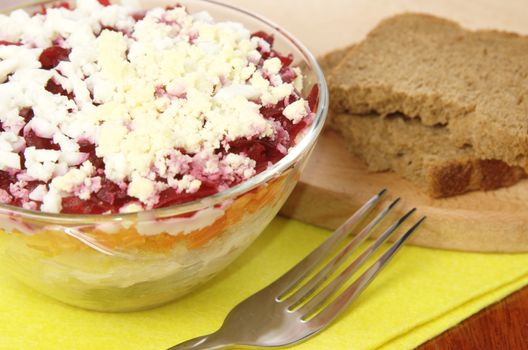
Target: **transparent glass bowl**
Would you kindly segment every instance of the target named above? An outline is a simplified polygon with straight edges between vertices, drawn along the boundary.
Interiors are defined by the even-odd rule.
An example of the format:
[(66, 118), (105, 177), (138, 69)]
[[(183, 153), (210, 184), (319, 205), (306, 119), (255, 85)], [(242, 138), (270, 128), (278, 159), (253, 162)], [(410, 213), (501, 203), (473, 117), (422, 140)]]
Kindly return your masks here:
[[(296, 65), (302, 68), (304, 76), (304, 93), (306, 97), (313, 86), (318, 85), (320, 94), (315, 120), (289, 154), (271, 168), (238, 186), (201, 200), (167, 208), (125, 215), (53, 215), (0, 205), (0, 262), (17, 278), (29, 286), (51, 297), (71, 305), (93, 310), (119, 312), (147, 309), (172, 301), (213, 277), (243, 252), (272, 220), (293, 189), (323, 126), (328, 106), (328, 93), (323, 74), (315, 59), (305, 47), (285, 31), (272, 23), (255, 15), (228, 5), (206, 0), (178, 0), (193, 12), (207, 10), (217, 21), (228, 20), (240, 22), (252, 31), (263, 30), (275, 36), (275, 48), (281, 52), (294, 54)], [(143, 1), (145, 8), (174, 4), (176, 1)], [(19, 5), (28, 9), (50, 1), (34, 2), (30, 5), (20, 0)], [(11, 11), (16, 1), (9, 1)]]

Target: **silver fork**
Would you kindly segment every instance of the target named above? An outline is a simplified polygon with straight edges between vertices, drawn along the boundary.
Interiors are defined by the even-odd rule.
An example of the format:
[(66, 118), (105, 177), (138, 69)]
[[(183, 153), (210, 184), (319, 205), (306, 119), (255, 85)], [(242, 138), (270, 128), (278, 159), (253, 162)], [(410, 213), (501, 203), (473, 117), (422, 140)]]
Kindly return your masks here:
[(337, 297), (331, 298), (363, 265), (415, 210), (412, 209), (392, 224), (360, 255), (334, 279), (326, 285), (324, 284), (329, 278), (370, 234), (376, 225), (398, 204), (399, 198), (393, 201), (363, 228), (336, 256), (309, 279), (307, 277), (317, 271), (317, 267), (330, 257), (335, 248), (346, 239), (350, 232), (356, 230), (377, 204), (386, 191), (384, 190), (373, 197), (317, 248), (290, 270), (270, 285), (237, 305), (227, 316), (221, 328), (215, 333), (190, 340), (170, 348), (169, 350), (181, 350), (224, 349), (235, 346), (274, 347), (291, 345), (302, 341), (318, 333), (331, 323), (350, 303), (356, 299), (424, 220), (424, 216), (395, 241), (390, 248)]

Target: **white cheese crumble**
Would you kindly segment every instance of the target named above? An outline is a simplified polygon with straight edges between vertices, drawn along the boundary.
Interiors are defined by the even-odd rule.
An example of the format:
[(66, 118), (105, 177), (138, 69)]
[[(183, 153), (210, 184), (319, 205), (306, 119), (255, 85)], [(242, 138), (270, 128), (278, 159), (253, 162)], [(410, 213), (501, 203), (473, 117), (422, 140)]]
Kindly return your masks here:
[(299, 100), (294, 102), (290, 104), (284, 109), (283, 114), (295, 124), (299, 123), (302, 119), (308, 115), (309, 111), (308, 105), (306, 101), (302, 99)]
[[(40, 183), (26, 196), (30, 207), (39, 202), (41, 211), (60, 212), (62, 199), (71, 196), (86, 200), (101, 187), (102, 178), (113, 182), (134, 200), (121, 208), (121, 213), (154, 208), (163, 191), (171, 187), (180, 193), (196, 193), (204, 182), (217, 182), (220, 188), (255, 176), (257, 162), (244, 153), (229, 153), (230, 143), (237, 140), (278, 139), (280, 124), (262, 115), (261, 108), (285, 101), (284, 116), (296, 125), (310, 113), (306, 102), (298, 96), (302, 86), (302, 74), (298, 68), (287, 68), (295, 74), (295, 80), (283, 81), (281, 71), (285, 68), (278, 57), (270, 57), (272, 46), (260, 37), (255, 37), (240, 23), (214, 21), (206, 11), (190, 15), (184, 7), (156, 8), (146, 12), (143, 19), (134, 18), (141, 11), (136, 0), (123, 0), (121, 5), (103, 6), (98, 0), (78, 0), (76, 9), (48, 8), (45, 14), (30, 15), (20, 10), (0, 16), (0, 40), (13, 44), (0, 46), (0, 169)], [(49, 47), (60, 47), (69, 54), (49, 70), (41, 65), (40, 58)], [(51, 150), (28, 144), (24, 137), (30, 133), (54, 146)], [(0, 203), (8, 202), (13, 194), (1, 190)], [(100, 158), (105, 167), (98, 168), (87, 159)], [(277, 140), (277, 149), (285, 154), (288, 148)], [(23, 114), (28, 108), (33, 114), (29, 120)], [(86, 144), (94, 144), (95, 151), (86, 151)], [(295, 102), (289, 103), (290, 96), (296, 96)]]
[(278, 74), (281, 68), (282, 68), (282, 64), (279, 58), (275, 57), (265, 61), (263, 67), (268, 73), (274, 75)]

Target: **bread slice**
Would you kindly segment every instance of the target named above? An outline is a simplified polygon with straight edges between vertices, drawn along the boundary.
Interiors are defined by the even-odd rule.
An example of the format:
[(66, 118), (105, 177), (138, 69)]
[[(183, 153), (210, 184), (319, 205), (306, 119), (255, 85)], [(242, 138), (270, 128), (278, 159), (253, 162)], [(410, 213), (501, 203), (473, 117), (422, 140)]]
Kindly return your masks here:
[(403, 14), (385, 20), (369, 34), (365, 41), (346, 51), (346, 55), (330, 76), (331, 107), (334, 112), (360, 115), (373, 113), (383, 116), (395, 113), (401, 113), (426, 127), (442, 126), (446, 128), (445, 148), (455, 147), (468, 150), (474, 160), (495, 160), (528, 170), (528, 37), (496, 31), (469, 31), (450, 21), (423, 14)]
[[(503, 161), (479, 159), (470, 145), (459, 147), (453, 143), (450, 129), (440, 124), (429, 126), (423, 124), (419, 118), (410, 119), (404, 115), (396, 113), (385, 117), (373, 113), (365, 115), (336, 113), (331, 112), (329, 125), (344, 135), (351, 151), (366, 162), (370, 171), (380, 171), (393, 170), (422, 187), (431, 197), (447, 197), (460, 194), (472, 190), (490, 190), (514, 184), (527, 176), (523, 168), (509, 165)], [(356, 45), (330, 52), (319, 61), (331, 83), (341, 75), (341, 68), (337, 68), (342, 62), (345, 66), (345, 57), (351, 55)]]
[(425, 126), (416, 119), (410, 119), (398, 114), (390, 116), (337, 114), (332, 116), (330, 126), (343, 134), (349, 146), (350, 151), (366, 161), (369, 170), (374, 172), (392, 170), (422, 187), (432, 197), (447, 197), (457, 195), (472, 190), (491, 190), (512, 185), (527, 176), (523, 168), (509, 166), (501, 160), (484, 160), (476, 158), (471, 148), (459, 148), (450, 144), (450, 134), (447, 128), (442, 126)]

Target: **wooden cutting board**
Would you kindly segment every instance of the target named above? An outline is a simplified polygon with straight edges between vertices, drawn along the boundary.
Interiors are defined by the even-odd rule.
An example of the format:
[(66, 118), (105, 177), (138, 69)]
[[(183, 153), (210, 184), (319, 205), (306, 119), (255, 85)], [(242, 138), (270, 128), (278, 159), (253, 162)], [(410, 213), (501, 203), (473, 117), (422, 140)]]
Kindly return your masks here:
[[(528, 180), (509, 189), (485, 193), (473, 193), (445, 200), (430, 200), (410, 183), (390, 173), (370, 175), (366, 173), (364, 165), (345, 151), (343, 141), (336, 134), (326, 133), (322, 137), (297, 188), (283, 210), (283, 214), (313, 224), (329, 228), (336, 227), (370, 196), (385, 187), (404, 198), (401, 208), (419, 207), (419, 212), (428, 216), (425, 227), (414, 238), (413, 244), (431, 247), (472, 251), (495, 252), (528, 252)], [(389, 16), (406, 11), (423, 12), (451, 19), (470, 29), (492, 28), (528, 34), (528, 20), (525, 0), (469, 0), (465, 1), (453, 0), (376, 0), (331, 0), (323, 3), (317, 0), (272, 0), (266, 1), (244, 0), (229, 0), (235, 5), (242, 6), (264, 15), (286, 28), (302, 41), (317, 55), (360, 41), (381, 20)]]
[(488, 192), (473, 192), (460, 196), (444, 199), (431, 199), (416, 186), (393, 173), (368, 173), (364, 164), (348, 152), (341, 136), (331, 131), (324, 131), (311, 157), (299, 184), (282, 210), (282, 214), (308, 223), (331, 229), (336, 228), (369, 198), (385, 187), (389, 190), (387, 200), (402, 196), (396, 215), (417, 206), (420, 215), (424, 215), (428, 217), (422, 229), (416, 233), (411, 243), (422, 246), (469, 251), (492, 252), (528, 252), (528, 179), (512, 187)]

